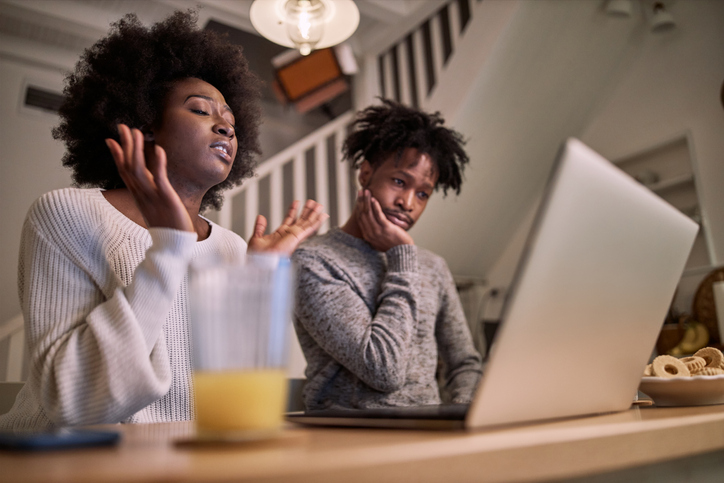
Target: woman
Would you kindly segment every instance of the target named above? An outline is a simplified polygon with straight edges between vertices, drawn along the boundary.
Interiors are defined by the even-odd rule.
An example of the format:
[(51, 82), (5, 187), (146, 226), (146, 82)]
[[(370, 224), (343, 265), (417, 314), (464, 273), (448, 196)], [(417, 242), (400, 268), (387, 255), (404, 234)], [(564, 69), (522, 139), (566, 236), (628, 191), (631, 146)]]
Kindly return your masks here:
[[(191, 260), (213, 254), (230, 259), (243, 255), (248, 247), (240, 237), (199, 215), (205, 208), (221, 206), (223, 192), (253, 174), (259, 119), (257, 80), (249, 71), (240, 49), (210, 32), (197, 30), (194, 13), (178, 13), (147, 29), (131, 14), (114, 24), (110, 34), (86, 51), (68, 81), (60, 124), (52, 133), (68, 147), (63, 163), (72, 169), (76, 183), (92, 189), (69, 188), (45, 194), (30, 209), (23, 229), (19, 267), (19, 289), (31, 362), (29, 378), (11, 411), (0, 418), (1, 428), (36, 428), (101, 423), (187, 420), (193, 418), (186, 273)], [(248, 250), (292, 253), (298, 243), (314, 233), (326, 218), (320, 205), (309, 200), (298, 218), (296, 201), (278, 231), (265, 236), (266, 220), (259, 215)]]

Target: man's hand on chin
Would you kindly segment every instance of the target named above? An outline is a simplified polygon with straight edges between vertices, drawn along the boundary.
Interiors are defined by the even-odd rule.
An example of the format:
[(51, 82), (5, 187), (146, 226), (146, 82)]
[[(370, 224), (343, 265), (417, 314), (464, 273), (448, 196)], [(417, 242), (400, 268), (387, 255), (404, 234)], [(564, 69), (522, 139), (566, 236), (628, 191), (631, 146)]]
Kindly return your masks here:
[(385, 252), (396, 246), (405, 244), (414, 245), (414, 242), (406, 230), (387, 219), (378, 201), (372, 197), (369, 190), (363, 190), (360, 196), (358, 196), (355, 208), (359, 214), (358, 219), (363, 239), (369, 243), (373, 248), (379, 251)]

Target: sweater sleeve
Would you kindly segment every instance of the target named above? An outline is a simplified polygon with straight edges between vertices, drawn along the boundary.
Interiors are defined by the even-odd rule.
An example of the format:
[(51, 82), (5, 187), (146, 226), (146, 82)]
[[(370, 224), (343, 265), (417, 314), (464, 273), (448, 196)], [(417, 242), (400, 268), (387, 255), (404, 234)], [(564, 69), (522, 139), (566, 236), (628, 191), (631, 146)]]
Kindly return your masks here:
[(405, 384), (406, 370), (417, 317), (417, 296), (419, 280), (416, 246), (402, 244), (387, 251), (388, 269), (382, 280), (376, 309), (373, 313), (343, 271), (329, 261), (308, 253), (301, 253), (295, 258), (299, 265), (296, 313), (297, 320), (325, 352), (375, 390), (389, 392), (397, 390)]
[[(87, 267), (103, 263), (92, 259), (94, 254), (86, 251), (84, 256), (92, 260), (77, 260), (73, 253), (63, 249), (29, 217), (23, 231), (19, 269), (19, 287), (31, 360), (31, 378), (36, 381), (32, 386), (33, 396), (41, 405), (46, 417), (55, 425), (71, 425), (120, 422), (162, 396), (168, 391), (172, 376), (162, 326), (185, 275), (197, 234), (167, 229), (150, 229), (152, 244), (141, 263), (135, 269), (132, 282), (126, 287), (119, 285), (110, 296), (105, 296)], [(89, 242), (81, 239), (76, 245)]]
[(435, 333), (440, 357), (443, 363), (445, 388), (453, 403), (470, 403), (478, 382), (482, 374), (480, 354), (476, 351), (453, 278), (446, 264), (441, 261), (442, 266), (439, 271), (442, 280), (440, 308), (437, 316)]

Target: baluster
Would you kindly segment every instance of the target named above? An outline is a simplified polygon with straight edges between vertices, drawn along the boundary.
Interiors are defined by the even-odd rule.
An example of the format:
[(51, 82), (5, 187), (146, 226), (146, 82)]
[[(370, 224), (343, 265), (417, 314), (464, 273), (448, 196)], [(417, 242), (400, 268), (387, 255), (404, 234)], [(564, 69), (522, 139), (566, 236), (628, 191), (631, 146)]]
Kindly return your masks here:
[(228, 191), (224, 195), (224, 201), (222, 207), (219, 212), (218, 219), (218, 224), (224, 228), (231, 230), (232, 224), (232, 214), (233, 208), (232, 206), (233, 196), (235, 196)]
[(336, 158), (337, 162), (336, 177), (337, 191), (337, 226), (341, 226), (346, 222), (350, 215), (350, 205), (349, 184), (350, 170), (349, 165), (346, 161), (342, 161), (342, 147), (345, 137), (347, 127), (343, 125), (338, 128), (335, 133), (335, 150), (337, 154)]
[(307, 197), (306, 192), (306, 180), (307, 176), (305, 162), (305, 149), (299, 149), (301, 150), (294, 155), (293, 164), (293, 198), (304, 203)]
[(245, 231), (244, 229), (245, 239), (248, 241), (251, 237), (254, 231), (254, 227), (259, 208), (259, 197), (258, 182), (256, 178), (246, 181), (247, 187), (244, 193), (245, 199), (244, 208), (245, 206)]
[(386, 71), (385, 80), (385, 86), (386, 98), (391, 99), (395, 99), (394, 75), (393, 71), (394, 67), (394, 61), (393, 56), (391, 50), (388, 50), (384, 55), (385, 73)]
[(412, 33), (413, 49), (415, 53), (415, 76), (418, 94), (418, 102), (420, 107), (425, 108), (427, 97), (427, 84), (425, 68), (426, 64), (423, 33), (422, 29), (420, 27)]
[[(314, 152), (315, 156), (315, 171), (316, 201), (328, 209), (329, 204), (328, 171), (327, 166), (326, 139), (322, 138), (315, 143), (315, 148)], [(329, 229), (329, 220), (326, 220), (318, 232), (323, 233)]]
[(459, 31), (456, 35), (458, 39), (462, 36), (462, 30), (466, 29), (470, 22), (472, 18), (472, 7), (470, 3), (471, 0), (458, 0), (457, 2), (458, 6)]
[(401, 66), (399, 54), (400, 49), (400, 45), (397, 44), (392, 47), (391, 52), (391, 61), (393, 78), (394, 94), (393, 98), (398, 102), (402, 102), (401, 83)]
[(403, 41), (397, 45), (398, 59), (398, 66), (400, 90), (400, 97), (399, 102), (405, 105), (409, 106), (413, 105), (410, 86), (410, 74), (409, 76), (407, 49), (403, 38)]
[(439, 82), (440, 76), (444, 66), (443, 35), (442, 28), (442, 19), (440, 14), (438, 13), (430, 20), (430, 28), (432, 48), (433, 60), (436, 84)]
[(406, 69), (410, 91), (410, 105), (414, 107), (420, 107), (420, 93), (421, 89), (417, 75), (417, 65), (420, 61), (420, 57), (418, 52), (416, 52), (414, 36), (414, 30), (404, 39), (404, 47), (405, 49), (407, 62)]
[(388, 68), (386, 64), (386, 53), (381, 53), (376, 57), (378, 75), (377, 79), (378, 79), (377, 89), (379, 90), (379, 95), (384, 98), (388, 97), (387, 90), (387, 77), (389, 77)]
[(457, 1), (453, 1), (448, 4), (451, 38), (451, 45), (452, 51), (451, 56), (454, 55), (457, 43), (458, 43), (460, 34), (460, 9), (459, 5)]
[(283, 165), (279, 165), (273, 169), (270, 175), (270, 225), (272, 230), (276, 230), (281, 224), (287, 207), (283, 206)]

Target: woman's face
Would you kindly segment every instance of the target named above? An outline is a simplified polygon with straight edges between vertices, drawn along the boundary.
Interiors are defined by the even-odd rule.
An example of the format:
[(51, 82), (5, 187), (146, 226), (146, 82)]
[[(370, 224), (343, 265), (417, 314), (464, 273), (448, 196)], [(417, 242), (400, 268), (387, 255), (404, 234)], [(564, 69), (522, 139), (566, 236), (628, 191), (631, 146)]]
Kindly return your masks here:
[(164, 148), (167, 156), (167, 166), (169, 179), (179, 194), (202, 191), (204, 194), (208, 189), (225, 180), (229, 174), (237, 151), (237, 141), (234, 124), (235, 119), (222, 94), (211, 84), (196, 78), (188, 78), (175, 82), (166, 97), (159, 126), (150, 130), (155, 143)]

